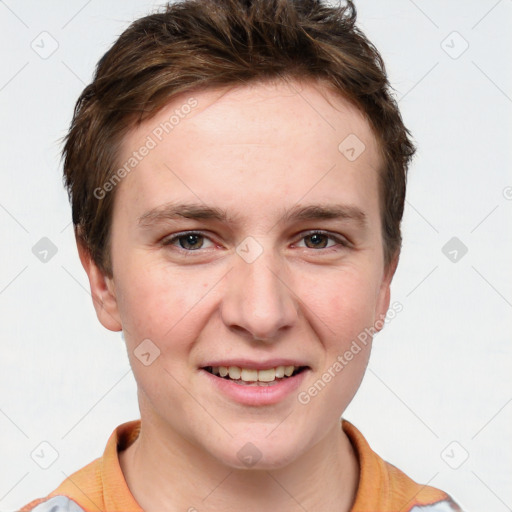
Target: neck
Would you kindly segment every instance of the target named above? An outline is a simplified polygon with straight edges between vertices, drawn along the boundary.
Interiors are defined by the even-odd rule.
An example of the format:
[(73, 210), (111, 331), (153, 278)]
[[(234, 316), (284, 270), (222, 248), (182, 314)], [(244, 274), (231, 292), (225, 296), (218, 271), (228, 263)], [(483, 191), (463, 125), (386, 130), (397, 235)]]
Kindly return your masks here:
[(226, 466), (176, 434), (163, 433), (154, 423), (142, 420), (140, 435), (133, 444), (119, 454), (121, 468), (132, 495), (145, 512), (212, 511), (238, 512), (241, 508), (255, 512), (278, 510), (285, 512), (313, 510), (348, 512), (353, 504), (358, 486), (359, 464), (352, 445), (341, 427), (341, 422), (334, 426), (322, 440), (283, 468), (272, 470), (239, 469)]

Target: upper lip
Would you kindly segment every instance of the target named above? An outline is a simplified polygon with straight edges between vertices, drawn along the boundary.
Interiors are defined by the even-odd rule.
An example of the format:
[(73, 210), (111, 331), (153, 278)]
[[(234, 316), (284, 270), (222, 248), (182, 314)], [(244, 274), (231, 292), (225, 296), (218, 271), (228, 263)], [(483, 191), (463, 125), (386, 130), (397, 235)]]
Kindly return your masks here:
[(286, 358), (276, 359), (261, 361), (258, 362), (253, 360), (245, 359), (216, 360), (210, 361), (202, 365), (201, 368), (210, 367), (217, 367), (222, 366), (227, 367), (234, 366), (242, 368), (263, 370), (268, 369), (275, 368), (279, 366), (307, 367), (308, 365), (297, 360)]

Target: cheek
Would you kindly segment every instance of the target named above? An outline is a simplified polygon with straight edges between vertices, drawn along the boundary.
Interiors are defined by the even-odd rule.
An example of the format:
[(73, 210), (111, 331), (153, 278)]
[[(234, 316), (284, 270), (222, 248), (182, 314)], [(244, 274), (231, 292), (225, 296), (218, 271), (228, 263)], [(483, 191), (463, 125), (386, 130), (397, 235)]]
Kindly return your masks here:
[(128, 347), (132, 352), (143, 339), (150, 339), (159, 349), (166, 366), (170, 366), (175, 372), (178, 363), (190, 349), (193, 342), (199, 338), (202, 330), (211, 318), (212, 298), (215, 293), (214, 286), (222, 276), (213, 276), (210, 271), (207, 276), (191, 267), (184, 269), (171, 268), (169, 264), (135, 261), (130, 265), (126, 265), (124, 272), (120, 273), (120, 283), (118, 298), (119, 310), (125, 332), (125, 339)]
[(162, 342), (165, 336), (171, 334), (174, 326), (187, 310), (191, 309), (194, 297), (186, 291), (192, 288), (183, 285), (178, 276), (163, 272), (153, 266), (140, 264), (127, 265), (124, 272), (119, 271), (119, 279), (120, 285), (117, 290), (118, 305), (124, 328), (138, 338), (149, 338), (158, 343)]
[[(305, 401), (310, 401), (315, 414), (334, 420), (344, 411), (353, 398), (364, 376), (370, 355), (372, 337), (370, 328), (373, 324), (375, 307), (375, 294), (368, 277), (362, 277), (359, 273), (343, 271), (343, 275), (331, 280), (324, 288), (324, 294), (315, 293), (308, 304), (323, 322), (315, 322), (319, 329), (318, 334), (324, 349), (324, 357), (320, 364), (315, 381), (307, 385), (300, 397)], [(322, 398), (313, 400), (317, 395)]]
[(375, 285), (373, 281), (373, 276), (358, 269), (346, 267), (332, 272), (323, 279), (317, 279), (310, 282), (301, 295), (307, 298), (306, 305), (321, 319), (326, 339), (331, 340), (331, 344), (336, 345), (341, 349), (346, 342), (351, 340), (374, 321), (376, 301)]

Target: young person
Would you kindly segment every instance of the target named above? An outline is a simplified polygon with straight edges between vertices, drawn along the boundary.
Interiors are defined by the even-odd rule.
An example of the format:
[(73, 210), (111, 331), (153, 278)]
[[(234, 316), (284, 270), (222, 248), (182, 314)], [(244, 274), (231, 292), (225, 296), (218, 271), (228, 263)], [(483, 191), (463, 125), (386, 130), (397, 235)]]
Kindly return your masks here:
[(353, 3), (335, 9), (315, 0), (185, 0), (133, 23), (99, 62), (94, 79), (79, 98), (64, 149), (64, 174), (70, 197), (79, 256), (88, 276), (98, 320), (109, 330), (122, 331), (138, 389), (140, 419), (119, 425), (109, 438), (104, 455), (73, 474), (45, 498), (35, 499), (22, 508), (22, 512), (103, 511), (113, 512), (210, 511), (377, 511), (444, 512), (461, 510), (444, 491), (416, 483), (373, 451), (355, 426), (340, 418), (359, 387), (368, 362), (373, 334), (382, 329), (390, 304), (390, 285), (399, 257), (407, 169), (415, 148), (390, 92), (384, 65), (378, 52), (355, 25), (356, 13)]

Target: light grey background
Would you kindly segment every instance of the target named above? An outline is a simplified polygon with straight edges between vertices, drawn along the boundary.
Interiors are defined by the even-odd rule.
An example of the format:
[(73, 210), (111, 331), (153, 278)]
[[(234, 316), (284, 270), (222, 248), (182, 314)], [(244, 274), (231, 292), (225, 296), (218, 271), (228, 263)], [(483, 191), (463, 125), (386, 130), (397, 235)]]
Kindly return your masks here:
[[(512, 175), (510, 170), (512, 133), (511, 0), (450, 1), (358, 0), (359, 25), (382, 53), (407, 127), (411, 129), (419, 148), (410, 173), (403, 230), (404, 242), (400, 265), (392, 286), (392, 300), (403, 304), (403, 311), (376, 337), (369, 369), (360, 391), (344, 415), (362, 431), (375, 451), (416, 480), (447, 490), (469, 512), (500, 512), (512, 510), (512, 351), (510, 342), (512, 329)], [(92, 77), (94, 65), (130, 22), (164, 3), (139, 0), (6, 1), (0, 1), (1, 64), (0, 69), (1, 154), (0, 223), (2, 242), (0, 273), (1, 354), (0, 363), (0, 511), (13, 510), (52, 491), (67, 476), (102, 454), (108, 437), (117, 425), (139, 417), (135, 383), (120, 334), (107, 331), (96, 320), (86, 277), (75, 248), (68, 199), (62, 186), (59, 138), (66, 133), (77, 96)], [(44, 236), (51, 240), (58, 252), (42, 263), (31, 250)], [(46, 470), (39, 466), (51, 464), (54, 449), (59, 456)], [(455, 246), (442, 247), (455, 236)], [(462, 256), (460, 241), (469, 251)]]

